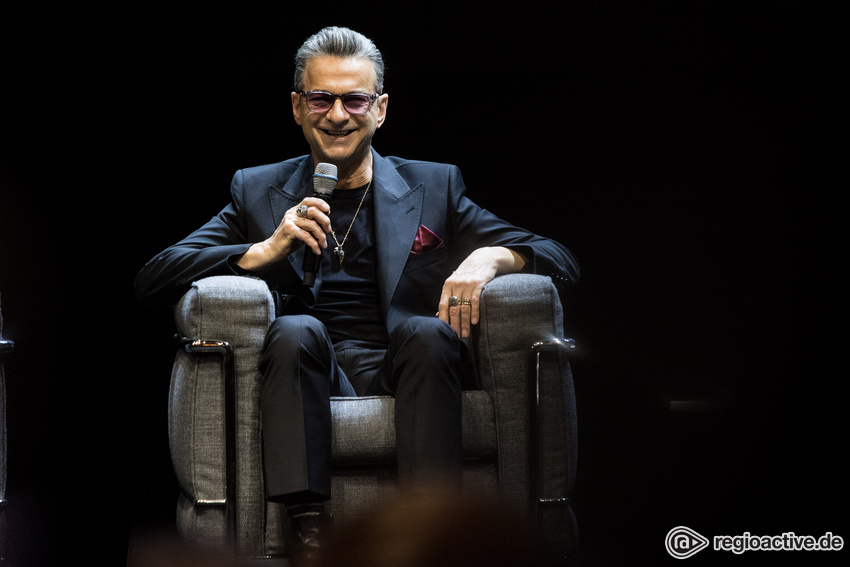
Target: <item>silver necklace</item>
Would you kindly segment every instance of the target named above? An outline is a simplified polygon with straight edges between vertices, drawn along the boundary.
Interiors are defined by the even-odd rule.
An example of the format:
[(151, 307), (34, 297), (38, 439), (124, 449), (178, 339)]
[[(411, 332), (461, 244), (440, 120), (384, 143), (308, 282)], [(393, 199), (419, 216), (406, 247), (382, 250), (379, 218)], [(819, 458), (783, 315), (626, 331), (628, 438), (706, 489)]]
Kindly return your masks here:
[(345, 254), (343, 247), (347, 239), (367, 194), (373, 181), (371, 179), (363, 195), (346, 233), (341, 242), (337, 239), (334, 229), (331, 229), (331, 234), (337, 245), (333, 251), (339, 262), (341, 267)]

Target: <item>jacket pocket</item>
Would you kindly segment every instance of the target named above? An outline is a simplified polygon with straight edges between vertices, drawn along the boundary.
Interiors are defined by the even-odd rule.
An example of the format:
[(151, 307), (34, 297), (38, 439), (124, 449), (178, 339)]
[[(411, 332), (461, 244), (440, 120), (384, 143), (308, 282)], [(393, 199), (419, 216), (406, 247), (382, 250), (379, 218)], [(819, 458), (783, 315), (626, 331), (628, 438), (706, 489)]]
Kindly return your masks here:
[(427, 267), (435, 265), (446, 260), (447, 254), (447, 250), (444, 246), (440, 248), (419, 254), (410, 254), (404, 268), (403, 273), (407, 274)]

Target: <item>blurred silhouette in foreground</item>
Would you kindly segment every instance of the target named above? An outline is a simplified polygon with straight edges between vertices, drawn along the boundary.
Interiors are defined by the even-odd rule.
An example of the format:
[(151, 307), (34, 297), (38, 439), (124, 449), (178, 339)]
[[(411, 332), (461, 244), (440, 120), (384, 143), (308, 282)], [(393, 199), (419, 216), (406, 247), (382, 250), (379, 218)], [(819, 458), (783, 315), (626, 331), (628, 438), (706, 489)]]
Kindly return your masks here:
[(423, 491), (402, 493), (381, 503), (368, 513), (350, 521), (336, 523), (323, 545), (318, 567), (449, 567), (462, 566), (466, 567), (537, 566), (550, 565), (544, 559), (546, 554), (527, 524), (520, 520), (522, 516), (490, 499), (452, 491)]
[[(367, 512), (351, 519), (334, 523), (323, 541), (318, 562), (308, 562), (307, 567), (551, 567), (562, 564), (552, 558), (522, 515), (491, 498), (469, 493), (428, 488), (401, 492), (383, 501)], [(240, 558), (233, 559), (220, 552), (200, 549), (179, 540), (153, 535), (136, 540), (127, 563), (128, 567), (242, 567), (253, 563)]]

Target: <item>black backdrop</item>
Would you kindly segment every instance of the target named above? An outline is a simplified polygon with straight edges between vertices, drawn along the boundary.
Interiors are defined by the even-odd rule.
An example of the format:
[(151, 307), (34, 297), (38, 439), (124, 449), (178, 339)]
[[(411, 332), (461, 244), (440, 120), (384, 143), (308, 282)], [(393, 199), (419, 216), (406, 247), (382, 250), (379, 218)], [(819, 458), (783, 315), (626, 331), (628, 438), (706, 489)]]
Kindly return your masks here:
[[(386, 56), (390, 115), (374, 141), (379, 153), (460, 164), (473, 199), (514, 223), (562, 241), (579, 256), (584, 278), (565, 298), (568, 332), (580, 345), (573, 361), (579, 405), (580, 463), (574, 505), (580, 521), (583, 565), (672, 562), (662, 544), (668, 529), (684, 524), (705, 535), (837, 533), (848, 538), (846, 472), (842, 460), (846, 372), (841, 364), (843, 302), (838, 299), (842, 211), (835, 161), (846, 149), (846, 127), (836, 113), (842, 64), (836, 31), (842, 20), (813, 3), (794, 11), (769, 3), (680, 2), (661, 7), (570, 2), (469, 8), (447, 3), (347, 6), (301, 2), (270, 9), (162, 10), (146, 5), (81, 10), (27, 9), (3, 23), (2, 168), (0, 172), (0, 285), (6, 337), (16, 341), (17, 351), (7, 359), (10, 557), (20, 565), (56, 565), (69, 556), (91, 557), (94, 563), (121, 564), (131, 537), (172, 523), (177, 489), (167, 454), (166, 409), (173, 327), (170, 312), (141, 309), (134, 301), (133, 278), (145, 261), (223, 208), (234, 170), (306, 153), (306, 146), (290, 115), (291, 57), (300, 42), (325, 25), (348, 25), (373, 38)], [(715, 401), (712, 412), (669, 412), (670, 400)], [(808, 563), (837, 559), (842, 554), (771, 555)], [(733, 554), (705, 551), (702, 561), (730, 561)]]

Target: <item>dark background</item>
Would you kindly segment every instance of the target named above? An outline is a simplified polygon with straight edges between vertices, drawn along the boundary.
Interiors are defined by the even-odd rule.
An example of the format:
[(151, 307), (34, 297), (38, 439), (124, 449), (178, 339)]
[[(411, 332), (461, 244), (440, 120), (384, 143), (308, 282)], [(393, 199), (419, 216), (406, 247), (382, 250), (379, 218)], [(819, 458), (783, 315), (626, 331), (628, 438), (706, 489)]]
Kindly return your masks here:
[[(473, 199), (514, 223), (563, 242), (580, 257), (583, 281), (564, 296), (568, 332), (580, 346), (573, 360), (579, 410), (579, 475), (573, 501), (581, 532), (580, 565), (675, 563), (663, 549), (667, 530), (683, 524), (705, 535), (849, 534), (847, 515), (846, 419), (845, 314), (840, 265), (846, 262), (838, 157), (847, 155), (846, 123), (838, 111), (848, 98), (836, 79), (847, 73), (838, 38), (847, 18), (814, 2), (792, 10), (781, 3), (670, 2), (652, 7), (604, 2), (442, 4), (320, 3), (298, 2), (267, 10), (220, 7), (194, 11), (129, 4), (86, 10), (29, 8), (3, 19), (0, 202), (0, 286), (6, 337), (16, 341), (16, 352), (7, 358), (10, 557), (13, 565), (59, 565), (72, 556), (103, 565), (122, 565), (131, 538), (173, 523), (177, 490), (167, 453), (166, 402), (173, 350), (171, 313), (140, 308), (134, 300), (133, 277), (149, 258), (209, 219), (226, 204), (233, 171), (308, 152), (289, 110), (293, 53), (305, 38), (325, 25), (347, 25), (373, 38), (386, 57), (389, 115), (374, 144), (379, 153), (459, 164)], [(768, 558), (813, 564), (847, 559), (843, 553), (773, 553)], [(691, 563), (751, 563), (766, 556), (703, 551)], [(707, 401), (707, 412), (671, 412), (669, 401)]]

